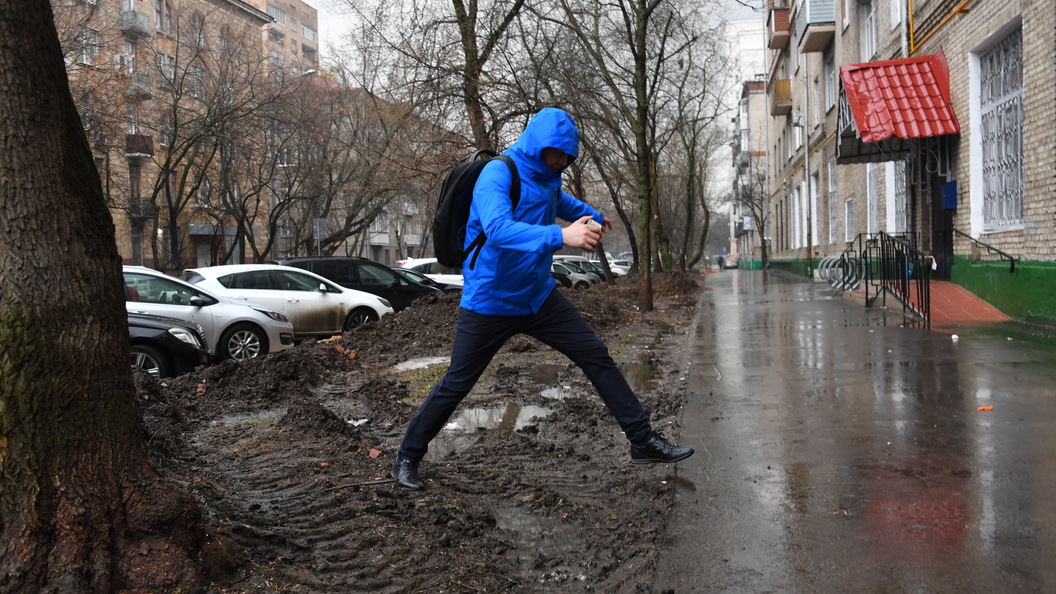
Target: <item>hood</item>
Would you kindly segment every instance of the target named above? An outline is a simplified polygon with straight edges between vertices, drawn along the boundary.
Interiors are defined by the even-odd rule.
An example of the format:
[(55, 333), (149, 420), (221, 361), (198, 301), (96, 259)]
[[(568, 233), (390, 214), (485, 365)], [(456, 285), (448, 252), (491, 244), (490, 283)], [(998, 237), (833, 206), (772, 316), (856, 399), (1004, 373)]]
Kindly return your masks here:
[(559, 176), (550, 170), (542, 160), (542, 149), (549, 147), (557, 148), (571, 157), (569, 164), (578, 156), (579, 140), (579, 133), (570, 115), (559, 108), (548, 107), (541, 110), (532, 118), (516, 142), (510, 148), (508, 152), (516, 152), (528, 162), (533, 170), (537, 173)]

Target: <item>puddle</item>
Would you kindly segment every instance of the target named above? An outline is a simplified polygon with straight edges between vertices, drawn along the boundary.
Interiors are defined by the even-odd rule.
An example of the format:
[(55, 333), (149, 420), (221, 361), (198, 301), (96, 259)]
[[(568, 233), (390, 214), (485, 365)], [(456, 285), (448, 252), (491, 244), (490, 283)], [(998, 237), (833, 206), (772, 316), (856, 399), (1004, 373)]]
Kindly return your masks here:
[(648, 393), (652, 391), (655, 386), (656, 380), (656, 376), (658, 372), (655, 365), (650, 363), (627, 363), (619, 366), (628, 383), (635, 392), (639, 394)]
[(548, 399), (561, 401), (571, 398), (580, 398), (582, 395), (570, 386), (557, 386), (553, 387), (547, 388), (540, 392), (541, 396)]
[[(500, 507), (495, 510), (496, 528), (513, 533), (509, 543), (514, 545), (509, 555), (517, 568), (515, 572), (518, 577), (540, 583), (578, 582), (584, 580), (584, 575), (569, 564), (556, 561), (579, 559), (583, 544), (577, 534), (575, 524), (565, 524), (559, 511), (544, 515), (520, 508)], [(540, 558), (557, 562), (539, 564)]]
[(552, 413), (552, 409), (534, 405), (523, 405), (510, 403), (503, 407), (486, 408), (476, 407), (463, 409), (455, 415), (430, 444), (429, 449), (434, 455), (441, 457), (468, 446), (479, 438), (475, 433), (478, 429), (496, 429), (517, 430), (534, 424), (534, 417), (546, 417)]
[(448, 365), (450, 362), (450, 356), (443, 356), (439, 357), (431, 357), (412, 359), (405, 361), (394, 366), (395, 371), (399, 372), (426, 368), (435, 365)]
[(556, 364), (541, 364), (533, 366), (529, 371), (529, 377), (533, 383), (543, 385), (553, 385), (559, 383), (559, 375), (566, 369), (566, 365)]
[(533, 419), (537, 417), (546, 417), (553, 411), (549, 408), (533, 405), (522, 405), (514, 403), (510, 403), (503, 407), (490, 408), (482, 407), (468, 408), (463, 410), (450, 420), (444, 430), (472, 432), (478, 429), (509, 429), (516, 430), (534, 424)]

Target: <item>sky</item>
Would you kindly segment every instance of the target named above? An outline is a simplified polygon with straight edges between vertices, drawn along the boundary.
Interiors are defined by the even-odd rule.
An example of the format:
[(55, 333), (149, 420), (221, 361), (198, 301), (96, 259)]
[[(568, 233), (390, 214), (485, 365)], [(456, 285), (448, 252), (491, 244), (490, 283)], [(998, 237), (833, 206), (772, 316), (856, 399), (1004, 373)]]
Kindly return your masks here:
[[(317, 9), (320, 38), (320, 52), (324, 60), (329, 57), (329, 45), (335, 43), (346, 34), (350, 27), (352, 20), (349, 6), (350, 0), (309, 0), (309, 3)], [(727, 8), (726, 13), (729, 19), (733, 21), (757, 18), (763, 19), (762, 6), (765, 0), (722, 0)]]

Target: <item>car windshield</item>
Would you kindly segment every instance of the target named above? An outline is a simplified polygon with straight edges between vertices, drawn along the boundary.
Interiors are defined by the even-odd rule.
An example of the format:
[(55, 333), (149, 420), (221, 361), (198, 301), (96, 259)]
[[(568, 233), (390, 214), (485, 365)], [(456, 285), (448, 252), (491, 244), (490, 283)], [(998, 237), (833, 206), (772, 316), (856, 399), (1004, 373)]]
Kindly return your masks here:
[(124, 274), (126, 301), (136, 301), (146, 303), (155, 303), (185, 305), (190, 305), (191, 297), (199, 297), (204, 301), (204, 305), (211, 305), (217, 303), (217, 300), (187, 285), (172, 279), (167, 279), (145, 274), (126, 272)]

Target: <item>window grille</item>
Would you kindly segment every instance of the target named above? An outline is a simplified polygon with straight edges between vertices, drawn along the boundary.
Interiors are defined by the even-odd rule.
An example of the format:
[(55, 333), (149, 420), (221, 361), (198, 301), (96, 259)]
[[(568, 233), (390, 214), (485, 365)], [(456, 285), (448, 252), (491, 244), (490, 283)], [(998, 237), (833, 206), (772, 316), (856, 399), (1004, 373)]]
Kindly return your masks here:
[(893, 232), (903, 234), (908, 232), (909, 208), (909, 198), (907, 172), (907, 165), (905, 161), (890, 162), (893, 169), (892, 193), (894, 202), (894, 227)]
[(1023, 221), (1023, 144), (1022, 140), (1023, 110), (1022, 31), (1018, 29), (979, 57), (981, 118), (982, 124), (982, 166), (984, 229), (990, 231), (1021, 225)]
[(836, 175), (837, 169), (836, 161), (833, 157), (828, 163), (828, 198), (829, 244), (836, 244), (838, 219), (836, 189)]

